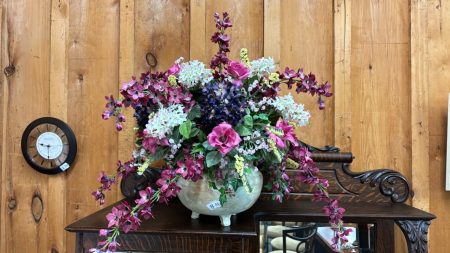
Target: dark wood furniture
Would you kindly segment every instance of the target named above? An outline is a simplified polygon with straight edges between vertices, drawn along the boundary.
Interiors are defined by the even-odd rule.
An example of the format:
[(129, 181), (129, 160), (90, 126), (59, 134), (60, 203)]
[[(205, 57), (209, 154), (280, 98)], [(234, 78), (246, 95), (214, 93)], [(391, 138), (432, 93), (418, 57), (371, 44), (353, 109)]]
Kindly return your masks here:
[[(164, 204), (156, 204), (153, 208), (156, 218), (145, 221), (139, 229), (119, 236), (120, 251), (171, 252), (221, 252), (225, 253), (240, 252), (259, 252), (259, 221), (301, 221), (328, 222), (328, 216), (321, 211), (324, 203), (314, 203), (311, 186), (294, 183), (295, 191), (282, 203), (271, 200), (270, 192), (263, 192), (260, 198), (253, 207), (244, 212), (232, 217), (230, 227), (222, 227), (218, 217), (200, 215), (199, 219), (190, 219), (190, 212), (176, 198), (171, 200), (168, 206)], [(384, 169), (359, 173), (353, 172), (348, 168), (353, 158), (351, 153), (323, 152), (313, 152), (312, 157), (320, 171), (321, 177), (327, 178), (330, 183), (329, 192), (332, 197), (342, 199), (340, 204), (345, 210), (344, 222), (366, 224), (372, 223), (376, 225), (375, 238), (375, 252), (394, 252), (394, 223), (398, 224), (405, 236), (410, 252), (427, 252), (427, 235), (430, 222), (435, 216), (402, 203), (408, 199), (410, 190), (407, 180), (397, 171)], [(66, 227), (67, 231), (76, 233), (76, 252), (87, 252), (100, 241), (97, 235), (99, 230), (107, 227), (108, 222), (105, 217), (118, 202)], [(129, 203), (133, 203), (137, 192), (159, 176), (157, 169), (150, 169), (140, 178), (130, 176), (122, 182), (122, 190)], [(324, 151), (335, 151), (332, 147)]]

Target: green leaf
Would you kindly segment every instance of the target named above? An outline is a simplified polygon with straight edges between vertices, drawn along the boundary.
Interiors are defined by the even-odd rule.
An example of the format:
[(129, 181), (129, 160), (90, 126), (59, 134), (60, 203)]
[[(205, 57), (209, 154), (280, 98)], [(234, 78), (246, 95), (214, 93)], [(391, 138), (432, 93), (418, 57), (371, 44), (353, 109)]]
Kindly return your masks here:
[(232, 157), (233, 157), (238, 154), (238, 150), (237, 152), (236, 148), (234, 148), (230, 150), (226, 155)]
[(223, 205), (226, 201), (227, 202), (225, 191), (225, 190), (223, 187), (219, 189), (220, 194), (221, 192), (219, 199), (220, 202), (223, 209)]
[(180, 134), (187, 139), (189, 139), (190, 134), (192, 129), (191, 130), (191, 125), (192, 125), (190, 120), (188, 118), (185, 122), (180, 125), (179, 130)]
[(191, 138), (197, 135), (198, 135), (201, 130), (197, 128), (193, 128), (195, 129), (192, 129), (191, 134), (190, 132), (189, 138)]
[(207, 140), (206, 136), (203, 131), (199, 131), (201, 132), (198, 134), (200, 134), (199, 139), (200, 142), (203, 142)]
[(199, 118), (201, 116), (200, 107), (198, 104), (193, 107), (192, 107), (190, 112), (189, 112), (187, 116), (189, 120), (194, 120), (192, 119)]
[(252, 173), (252, 169), (250, 168), (246, 168), (246, 172), (247, 174), (251, 174)]
[(163, 146), (159, 146), (156, 150), (155, 153), (150, 155), (150, 162), (152, 162), (160, 160), (164, 155), (164, 148)]
[(206, 156), (206, 159), (207, 167), (210, 167), (215, 165), (219, 163), (222, 157), (221, 153), (217, 151), (211, 151), (213, 152), (209, 152)]
[(272, 125), (276, 125), (276, 122), (280, 119), (281, 115), (281, 114), (276, 111), (275, 109), (271, 109), (268, 114), (268, 119), (270, 120), (271, 124)]
[(184, 152), (180, 149), (176, 154), (173, 161), (175, 164), (179, 161), (183, 161), (184, 159)]
[(278, 158), (273, 152), (274, 151), (270, 152), (265, 151), (267, 150), (262, 149), (261, 151), (263, 158), (267, 161), (268, 161), (273, 164), (281, 163), (281, 160), (279, 159)]
[(257, 156), (251, 155), (247, 155), (246, 154), (245, 159), (250, 161), (259, 158)]
[(250, 115), (246, 115), (244, 118), (243, 125), (248, 128), (251, 129), (253, 126), (253, 119)]
[(252, 135), (252, 131), (243, 125), (242, 124), (238, 124), (234, 129), (240, 136), (247, 136)]
[(199, 154), (204, 154), (205, 150), (204, 151), (203, 145), (202, 147), (200, 143), (200, 146), (194, 147), (192, 151), (191, 150), (190, 154), (201, 153)]
[(250, 116), (250, 109), (247, 107), (245, 110), (248, 116), (249, 114)]
[(235, 162), (237, 161), (233, 160), (235, 161), (231, 161), (228, 165), (229, 168), (234, 168), (235, 166)]
[(172, 138), (176, 144), (179, 142), (180, 138), (179, 126), (176, 126), (176, 128), (175, 126), (172, 134)]
[(268, 182), (264, 187), (270, 191), (271, 189), (272, 191), (273, 183), (272, 182)]
[(239, 187), (238, 182), (239, 181), (235, 178), (233, 178), (230, 180), (230, 184), (235, 192), (236, 192)]
[(216, 186), (215, 182), (209, 181), (208, 184), (209, 182), (209, 187), (214, 188), (212, 189), (218, 190), (217, 186)]
[(209, 142), (210, 141), (204, 141), (203, 144), (202, 144), (205, 149), (211, 151), (211, 150), (215, 150), (217, 149), (216, 147), (212, 147)]

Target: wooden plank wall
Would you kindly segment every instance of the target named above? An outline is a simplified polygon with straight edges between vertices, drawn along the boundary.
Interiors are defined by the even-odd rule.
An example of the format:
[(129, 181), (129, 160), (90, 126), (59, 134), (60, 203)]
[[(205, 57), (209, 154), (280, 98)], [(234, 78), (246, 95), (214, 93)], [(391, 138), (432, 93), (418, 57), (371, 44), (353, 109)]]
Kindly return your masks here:
[[(320, 82), (331, 81), (334, 96), (326, 100), (326, 109), (319, 112), (315, 99), (304, 94), (294, 95), (295, 101), (304, 103), (313, 116), (311, 126), (298, 129), (296, 133), (304, 141), (315, 146), (336, 145), (343, 151), (351, 151), (356, 158), (352, 166), (354, 170), (364, 171), (381, 168), (394, 169), (403, 173), (411, 183), (415, 196), (407, 203), (439, 216), (430, 227), (430, 252), (445, 252), (450, 250), (450, 219), (445, 215), (450, 205), (450, 194), (444, 191), (445, 173), (447, 98), (450, 91), (450, 55), (447, 45), (450, 41), (450, 0), (380, 0), (372, 1), (338, 0), (253, 0), (249, 1), (201, 0), (170, 1), (166, 0), (0, 0), (1, 60), (2, 70), (10, 64), (16, 66), (13, 75), (1, 77), (0, 98), (0, 155), (1, 172), (0, 203), (0, 252), (74, 252), (75, 236), (64, 232), (64, 226), (101, 208), (89, 194), (97, 187), (98, 173), (102, 170), (112, 173), (116, 167), (116, 160), (128, 160), (133, 146), (132, 111), (125, 113), (128, 118), (124, 131), (119, 134), (115, 131), (113, 120), (103, 121), (100, 117), (105, 105), (104, 95), (118, 96), (117, 88), (134, 74), (139, 78), (141, 72), (167, 70), (180, 55), (187, 61), (197, 59), (208, 63), (217, 49), (209, 40), (214, 31), (213, 13), (227, 11), (235, 26), (227, 31), (232, 40), (230, 58), (238, 61), (240, 47), (248, 48), (250, 60), (272, 56), (283, 71), (286, 66), (313, 71)], [(42, 116), (53, 116), (66, 121), (74, 130), (79, 146), (76, 160), (69, 171), (55, 176), (42, 175), (32, 170), (23, 159), (19, 145), (22, 132), (31, 121)], [(159, 65), (151, 69), (144, 56), (149, 52), (155, 55)], [(107, 197), (107, 204), (122, 198), (119, 191), (113, 190)], [(396, 237), (396, 252), (406, 252), (401, 236)], [(31, 203), (34, 198), (34, 213), (43, 215), (37, 223), (31, 214)]]

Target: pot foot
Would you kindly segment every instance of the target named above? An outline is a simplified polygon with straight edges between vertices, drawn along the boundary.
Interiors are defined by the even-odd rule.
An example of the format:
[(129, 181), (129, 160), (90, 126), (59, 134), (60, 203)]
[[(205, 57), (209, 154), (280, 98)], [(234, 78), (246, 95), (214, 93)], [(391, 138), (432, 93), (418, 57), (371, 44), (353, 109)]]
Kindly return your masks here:
[(224, 226), (230, 226), (231, 221), (230, 223), (230, 221), (231, 215), (223, 215), (219, 216), (221, 221), (221, 225)]
[(194, 219), (198, 219), (200, 214), (196, 212), (193, 211), (191, 215), (191, 218)]

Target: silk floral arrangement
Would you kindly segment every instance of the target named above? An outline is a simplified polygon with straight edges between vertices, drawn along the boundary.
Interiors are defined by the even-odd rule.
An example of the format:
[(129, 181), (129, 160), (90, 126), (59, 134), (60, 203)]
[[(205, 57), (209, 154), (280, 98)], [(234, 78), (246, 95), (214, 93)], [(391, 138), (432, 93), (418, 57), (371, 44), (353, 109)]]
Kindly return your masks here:
[(352, 230), (343, 228), (342, 216), (345, 210), (338, 206), (338, 200), (330, 198), (326, 190), (329, 185), (327, 180), (316, 176), (318, 172), (307, 148), (299, 145), (293, 129), (308, 125), (311, 116), (302, 104), (296, 104), (291, 94), (277, 97), (283, 83), (289, 90), (295, 86), (296, 93), (307, 93), (318, 98), (319, 109), (325, 109), (324, 98), (332, 95), (329, 83), (319, 84), (313, 74), (305, 74), (301, 68), (297, 70), (286, 68), (284, 72), (275, 71), (275, 61), (271, 58), (261, 58), (250, 62), (245, 47), (240, 52), (240, 61), (235, 62), (227, 58), (230, 41), (224, 30), (232, 26), (228, 14), (223, 12), (223, 20), (216, 12), (214, 16), (217, 30), (210, 40), (219, 45), (219, 50), (209, 64), (210, 69), (206, 68), (205, 64), (196, 60), (185, 62), (180, 57), (167, 72), (143, 73), (138, 81), (135, 76), (120, 89), (121, 99), (115, 100), (112, 95), (106, 98), (107, 102), (102, 118), (116, 117), (116, 130), (121, 131), (126, 120), (120, 109), (131, 107), (135, 110), (136, 125), (134, 129), (136, 133), (135, 147), (131, 160), (123, 163), (119, 160), (117, 171), (110, 176), (101, 171), (98, 179), (102, 185), (91, 194), (104, 205), (104, 192), (109, 190), (118, 177), (125, 178), (135, 172), (140, 175), (155, 161), (163, 159), (165, 163), (160, 179), (156, 182), (159, 188), (153, 190), (150, 186), (139, 192), (140, 197), (133, 203), (122, 202), (105, 217), (109, 220), (108, 229), (101, 229), (99, 235), (107, 238), (89, 252), (115, 252), (120, 245), (116, 240), (122, 230), (126, 233), (139, 227), (143, 219), (155, 218), (152, 209), (154, 203), (167, 203), (182, 190), (177, 184), (179, 177), (191, 181), (214, 179), (223, 181), (223, 186), (218, 187), (210, 181), (210, 186), (220, 192), (220, 203), (222, 207), (240, 186), (248, 192), (253, 190), (246, 180), (246, 175), (252, 172), (248, 164), (256, 165), (257, 169), (267, 172), (271, 177), (265, 187), (273, 193), (273, 199), (280, 201), (293, 190), (291, 178), (285, 173), (287, 168), (298, 170), (298, 181), (317, 187), (314, 192), (315, 201), (321, 201), (326, 203), (322, 210), (330, 217), (329, 223), (334, 227), (336, 236), (332, 240), (332, 248), (338, 248), (338, 242), (344, 244), (348, 241), (346, 237)]

